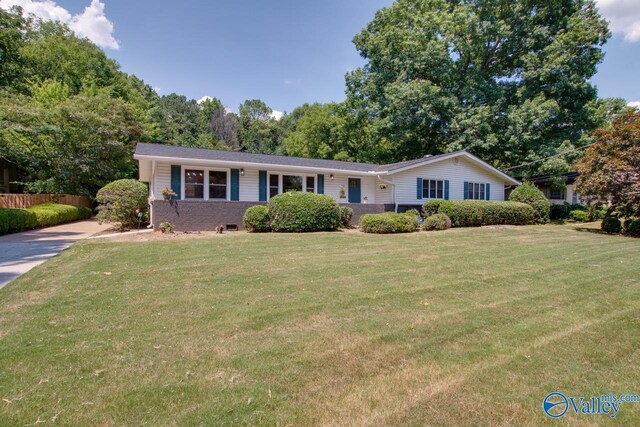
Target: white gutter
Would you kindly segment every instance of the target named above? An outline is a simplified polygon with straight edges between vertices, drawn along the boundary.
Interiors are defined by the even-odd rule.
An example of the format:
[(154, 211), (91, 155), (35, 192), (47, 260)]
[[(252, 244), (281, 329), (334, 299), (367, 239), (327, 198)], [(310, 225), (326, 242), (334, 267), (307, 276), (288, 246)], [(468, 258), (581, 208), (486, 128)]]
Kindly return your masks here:
[(369, 171), (359, 171), (347, 169), (338, 169), (317, 167), (299, 166), (295, 166), (280, 164), (257, 163), (219, 160), (215, 160), (188, 158), (165, 157), (161, 156), (153, 156), (134, 154), (134, 159), (139, 160), (154, 160), (169, 163), (178, 163), (183, 164), (225, 166), (233, 165), (239, 167), (254, 167), (269, 170), (293, 170), (311, 172), (323, 171), (327, 173), (355, 175), (362, 176), (369, 176), (381, 172)]

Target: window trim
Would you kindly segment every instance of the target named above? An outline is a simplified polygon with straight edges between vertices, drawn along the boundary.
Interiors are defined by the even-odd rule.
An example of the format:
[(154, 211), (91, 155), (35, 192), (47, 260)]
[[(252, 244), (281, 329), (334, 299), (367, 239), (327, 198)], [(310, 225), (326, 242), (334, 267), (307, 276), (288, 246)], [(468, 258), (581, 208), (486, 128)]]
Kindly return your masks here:
[(554, 191), (559, 191), (559, 197), (553, 197), (552, 191), (553, 193), (554, 189), (549, 188), (549, 200), (565, 200), (566, 198), (565, 191), (567, 190), (556, 190)]
[[(485, 182), (474, 182), (468, 181), (467, 183), (468, 187), (467, 189), (466, 200), (486, 200), (486, 187), (487, 183)], [(474, 195), (475, 191), (474, 191), (472, 186), (473, 186), (477, 185), (482, 186), (482, 190), (478, 187), (478, 198), (473, 197), (469, 197)], [(480, 198), (480, 194), (482, 194), (484, 198)]]
[[(422, 178), (422, 199), (433, 200), (445, 200), (445, 183), (446, 179), (432, 178)], [(424, 187), (424, 182), (426, 181), (441, 181), (442, 183), (442, 198), (437, 197), (435, 198), (428, 197), (428, 193), (426, 198), (425, 196)], [(437, 183), (436, 185), (436, 197), (437, 195)]]
[[(230, 168), (209, 167), (192, 165), (181, 165), (181, 196), (180, 200), (207, 201), (217, 202), (218, 201), (229, 201), (231, 188), (230, 177)], [(187, 169), (192, 170), (202, 170), (204, 173), (204, 181), (203, 198), (186, 198), (185, 181), (185, 172)], [(209, 199), (209, 172), (211, 171), (226, 172), (226, 196), (224, 199), (220, 198)]]
[(302, 177), (303, 181), (303, 192), (307, 193), (306, 188), (306, 181), (307, 177), (314, 177), (314, 184), (313, 193), (317, 195), (317, 186), (318, 184), (317, 173), (301, 173), (285, 171), (281, 171), (267, 170), (267, 200), (270, 200), (272, 198), (270, 192), (271, 187), (270, 182), (271, 176), (274, 175), (278, 176), (278, 195), (283, 194), (283, 175), (292, 176), (297, 176)]

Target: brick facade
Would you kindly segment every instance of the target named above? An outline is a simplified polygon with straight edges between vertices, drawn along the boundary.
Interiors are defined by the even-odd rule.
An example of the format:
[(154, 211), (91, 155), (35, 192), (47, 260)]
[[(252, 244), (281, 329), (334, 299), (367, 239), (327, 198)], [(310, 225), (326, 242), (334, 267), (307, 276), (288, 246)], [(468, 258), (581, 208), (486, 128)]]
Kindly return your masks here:
[[(156, 200), (152, 202), (153, 208), (153, 226), (155, 230), (159, 230), (159, 223), (167, 221), (172, 223), (176, 231), (213, 231), (217, 226), (222, 225), (226, 228), (230, 225), (235, 225), (242, 230), (242, 218), (247, 208), (251, 206), (265, 204), (264, 202), (224, 201), (180, 200), (172, 201)], [(351, 224), (357, 224), (361, 215), (368, 213), (379, 213), (387, 211), (393, 211), (394, 205), (372, 204), (343, 204), (352, 208), (354, 212)]]

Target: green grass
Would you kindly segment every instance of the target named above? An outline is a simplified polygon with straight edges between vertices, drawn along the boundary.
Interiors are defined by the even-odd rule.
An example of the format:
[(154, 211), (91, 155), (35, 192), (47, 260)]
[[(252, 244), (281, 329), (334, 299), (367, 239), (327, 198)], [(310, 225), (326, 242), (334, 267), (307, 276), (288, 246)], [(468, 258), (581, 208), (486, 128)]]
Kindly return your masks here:
[[(0, 291), (0, 425), (25, 425), (41, 421), (66, 425), (313, 425), (469, 425), (610, 424), (604, 415), (568, 415), (555, 423), (544, 415), (540, 406), (546, 393), (558, 390), (574, 396), (640, 392), (640, 240), (578, 231), (572, 226), (549, 225), (502, 229), (466, 229), (399, 235), (368, 235), (352, 233), (284, 234), (226, 234), (221, 236), (140, 243), (81, 242)], [(640, 403), (624, 403), (617, 418), (619, 425), (640, 424)]]

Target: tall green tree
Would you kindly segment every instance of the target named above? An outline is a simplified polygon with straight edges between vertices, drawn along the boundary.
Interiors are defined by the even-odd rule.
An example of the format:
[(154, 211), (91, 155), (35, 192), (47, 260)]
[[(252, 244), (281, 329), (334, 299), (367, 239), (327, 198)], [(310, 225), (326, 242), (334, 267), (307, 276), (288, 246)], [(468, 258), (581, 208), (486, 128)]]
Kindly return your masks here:
[(345, 149), (344, 118), (340, 113), (338, 104), (332, 103), (328, 104), (314, 104), (309, 106), (297, 122), (295, 130), (287, 136), (284, 142), (287, 154), (294, 156), (329, 159), (350, 160), (350, 155)]
[(593, 0), (399, 0), (390, 7), (380, 10), (363, 31), (354, 38), (354, 44), (368, 64), (346, 75), (347, 105), (366, 127), (371, 123), (385, 150), (389, 150), (390, 160), (402, 160), (426, 154), (467, 148), (498, 166), (512, 165), (550, 155), (565, 141), (575, 144), (585, 132), (597, 126), (587, 106), (596, 99), (596, 91), (589, 81), (603, 57), (602, 46), (610, 36), (606, 21), (601, 18)]
[(25, 31), (27, 26), (27, 21), (23, 18), (21, 9), (17, 8), (13, 8), (9, 11), (0, 8), (0, 88), (17, 84), (23, 72), (24, 60), (20, 52), (20, 50), (24, 44), (26, 39)]
[(239, 142), (242, 148), (248, 152), (268, 154), (279, 154), (282, 152), (281, 145), (282, 143), (281, 128), (276, 120), (271, 117), (272, 109), (265, 103), (258, 99), (251, 99), (243, 102), (239, 107), (238, 122), (238, 132)]
[(35, 100), (26, 96), (2, 92), (0, 98), (0, 156), (11, 158), (27, 173), (26, 191), (33, 192), (79, 194), (93, 196), (98, 189), (113, 179), (129, 177), (134, 173), (136, 165), (132, 158), (133, 148), (142, 132), (135, 110), (124, 101), (103, 95), (89, 96), (78, 95), (67, 97), (69, 89), (62, 83), (55, 81), (48, 81), (35, 90), (37, 96)]

